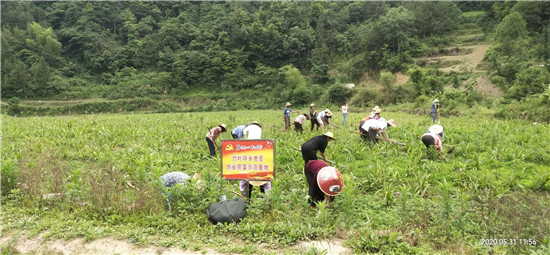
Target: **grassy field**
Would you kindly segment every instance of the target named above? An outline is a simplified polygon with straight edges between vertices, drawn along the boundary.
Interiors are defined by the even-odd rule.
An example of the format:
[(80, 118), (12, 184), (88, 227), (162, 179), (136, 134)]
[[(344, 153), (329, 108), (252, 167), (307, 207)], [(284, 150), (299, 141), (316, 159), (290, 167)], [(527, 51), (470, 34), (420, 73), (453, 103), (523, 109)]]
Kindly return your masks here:
[[(356, 126), (365, 113), (350, 113), (347, 126), (342, 126), (340, 113), (334, 116), (336, 125), (324, 129), (334, 132), (337, 142), (328, 144), (326, 157), (348, 168), (340, 168), (345, 178), (345, 188), (332, 204), (323, 204), (313, 211), (307, 202), (307, 184), (303, 175), (301, 154), (293, 149), (322, 131), (309, 132), (309, 122), (304, 133), (285, 132), (280, 111), (263, 111), (125, 115), (87, 115), (60, 117), (13, 118), (2, 115), (2, 235), (16, 237), (21, 232), (31, 236), (43, 233), (50, 239), (68, 239), (80, 237), (91, 240), (108, 236), (134, 243), (201, 251), (208, 248), (223, 253), (301, 253), (291, 246), (303, 240), (346, 239), (344, 245), (355, 253), (403, 254), (428, 253), (550, 253), (550, 125), (517, 121), (503, 121), (482, 115), (445, 118), (440, 121), (445, 128), (445, 143), (456, 145), (453, 154), (445, 154), (446, 160), (432, 152), (427, 152), (420, 139), (431, 124), (430, 117), (394, 112), (383, 112), (383, 117), (396, 119), (399, 126), (388, 131), (390, 137), (407, 144), (403, 146), (387, 143), (373, 145), (363, 142), (359, 137)], [(276, 139), (276, 177), (271, 192), (265, 197), (253, 192), (253, 202), (249, 204), (246, 217), (240, 224), (212, 225), (207, 221), (206, 208), (224, 195), (234, 197), (233, 191), (238, 192), (238, 182), (221, 180), (219, 156), (210, 159), (205, 138), (207, 128), (223, 122), (230, 128), (256, 120), (263, 124), (263, 137)], [(202, 174), (203, 184), (186, 185), (181, 196), (176, 196), (172, 212), (165, 206), (156, 180), (169, 171), (183, 171), (191, 175), (196, 172)], [(516, 245), (483, 245), (483, 239), (516, 239)], [(2, 243), (5, 252), (17, 252), (14, 248)], [(536, 240), (536, 244), (520, 244), (521, 239)], [(230, 132), (221, 134), (222, 139), (231, 139)]]

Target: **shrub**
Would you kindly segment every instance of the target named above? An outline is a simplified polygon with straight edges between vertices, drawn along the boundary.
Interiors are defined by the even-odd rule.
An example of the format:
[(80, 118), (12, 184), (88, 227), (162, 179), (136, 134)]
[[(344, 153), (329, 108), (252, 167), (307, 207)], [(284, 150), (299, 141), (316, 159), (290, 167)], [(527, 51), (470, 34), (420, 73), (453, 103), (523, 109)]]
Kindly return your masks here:
[(379, 92), (376, 90), (372, 88), (364, 87), (360, 87), (362, 88), (359, 88), (356, 95), (352, 97), (351, 101), (358, 107), (367, 107), (378, 102), (379, 98)]
[(337, 105), (347, 101), (352, 95), (352, 90), (348, 88), (341, 84), (335, 84), (330, 87), (329, 88), (327, 94), (327, 101), (332, 103), (337, 104)]

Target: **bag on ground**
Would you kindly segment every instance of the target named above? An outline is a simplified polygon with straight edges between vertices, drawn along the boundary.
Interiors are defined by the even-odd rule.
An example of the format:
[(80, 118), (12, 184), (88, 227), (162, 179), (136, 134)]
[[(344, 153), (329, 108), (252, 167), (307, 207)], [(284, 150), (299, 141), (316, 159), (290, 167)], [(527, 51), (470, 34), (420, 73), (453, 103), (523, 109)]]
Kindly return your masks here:
[(217, 224), (218, 222), (225, 223), (238, 222), (246, 216), (246, 204), (243, 198), (237, 198), (235, 199), (227, 200), (216, 203), (210, 205), (207, 211), (208, 219), (210, 221), (214, 224)]

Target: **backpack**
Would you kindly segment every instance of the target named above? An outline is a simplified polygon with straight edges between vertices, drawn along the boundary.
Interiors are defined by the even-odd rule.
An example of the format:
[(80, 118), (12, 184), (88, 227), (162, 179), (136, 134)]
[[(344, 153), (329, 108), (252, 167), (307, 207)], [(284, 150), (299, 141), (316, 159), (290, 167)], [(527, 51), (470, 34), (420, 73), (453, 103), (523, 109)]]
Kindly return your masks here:
[(238, 222), (246, 216), (246, 204), (243, 198), (239, 197), (231, 200), (226, 200), (216, 203), (210, 205), (207, 210), (208, 220), (214, 224), (216, 224), (219, 222), (223, 223), (228, 222), (226, 223)]

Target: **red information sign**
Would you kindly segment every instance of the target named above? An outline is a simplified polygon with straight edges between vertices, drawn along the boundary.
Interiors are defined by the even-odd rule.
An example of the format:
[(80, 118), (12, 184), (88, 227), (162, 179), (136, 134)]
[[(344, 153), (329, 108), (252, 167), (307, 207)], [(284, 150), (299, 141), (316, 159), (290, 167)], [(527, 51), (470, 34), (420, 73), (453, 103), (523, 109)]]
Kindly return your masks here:
[(274, 166), (275, 145), (273, 139), (241, 140), (225, 140), (221, 139), (221, 152), (222, 158), (221, 162), (222, 176), (226, 179), (230, 179), (234, 180), (238, 179), (243, 180), (274, 180)]

